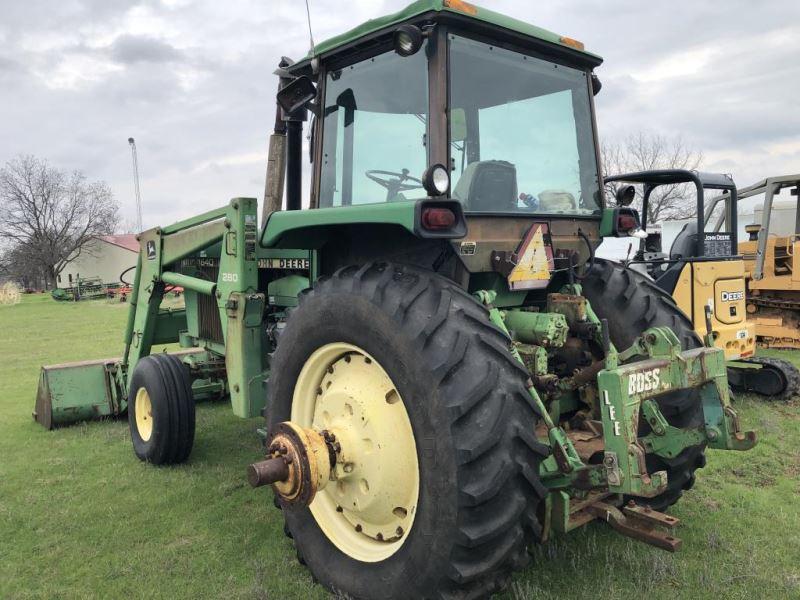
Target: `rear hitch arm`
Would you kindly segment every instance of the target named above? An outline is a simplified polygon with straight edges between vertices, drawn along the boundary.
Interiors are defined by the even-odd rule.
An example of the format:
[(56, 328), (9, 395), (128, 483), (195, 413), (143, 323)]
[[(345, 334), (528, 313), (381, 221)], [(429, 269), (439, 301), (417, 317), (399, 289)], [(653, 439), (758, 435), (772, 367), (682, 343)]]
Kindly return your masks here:
[(660, 531), (657, 527), (672, 529), (678, 525), (678, 519), (647, 507), (640, 506), (631, 501), (621, 509), (604, 502), (596, 502), (583, 509), (590, 514), (606, 522), (615, 530), (621, 534), (631, 538), (674, 553), (681, 548), (682, 541), (668, 532)]
[[(548, 432), (548, 438), (552, 448), (553, 454), (560, 471), (564, 473), (570, 473), (585, 467), (573, 445), (564, 430), (555, 423), (537, 392), (530, 377), (526, 384), (527, 390), (541, 415)], [(488, 309), (490, 321), (496, 326), (509, 338), (510, 344), (509, 349), (515, 359), (525, 366), (524, 361), (511, 341), (512, 337), (506, 326), (502, 315), (493, 303), (496, 298), (496, 292), (483, 290), (475, 293), (475, 298)]]

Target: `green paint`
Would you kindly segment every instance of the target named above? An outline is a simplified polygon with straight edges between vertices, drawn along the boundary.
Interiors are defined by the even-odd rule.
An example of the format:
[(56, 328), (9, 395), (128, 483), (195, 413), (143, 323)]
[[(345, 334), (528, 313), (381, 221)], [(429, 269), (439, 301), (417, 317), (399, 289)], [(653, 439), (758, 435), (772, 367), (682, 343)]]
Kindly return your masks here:
[(297, 306), (298, 302), (298, 296), (303, 290), (308, 289), (310, 285), (308, 277), (293, 274), (273, 281), (268, 284), (268, 300), (270, 305), (289, 307)]
[(209, 295), (213, 295), (216, 286), (216, 282), (201, 279), (183, 274), (170, 272), (163, 272), (161, 276), (162, 281), (172, 286), (176, 286), (202, 294)]
[(471, 292), (476, 292), (480, 290), (492, 291), (496, 295), (492, 304), (499, 308), (506, 308), (522, 306), (527, 295), (527, 290), (509, 290), (507, 278), (498, 273), (494, 272), (480, 272), (476, 273), (472, 273), (469, 282)]
[(223, 328), (225, 344), (224, 354), (232, 408), (235, 415), (242, 417), (257, 417), (266, 403), (262, 385), (268, 375), (266, 369), (266, 350), (262, 345), (261, 323), (264, 311), (265, 295), (258, 290), (258, 232), (257, 201), (252, 198), (235, 198), (230, 203), (225, 217), (226, 235), (234, 233), (237, 239), (236, 244), (226, 244), (221, 256), (215, 296)]
[[(544, 29), (519, 20), (470, 3), (475, 9), (475, 14), (470, 15), (461, 11), (448, 7), (446, 0), (417, 0), (398, 12), (370, 20), (346, 32), (317, 44), (314, 49), (314, 54), (318, 56), (331, 53), (365, 36), (373, 34), (397, 25), (401, 23), (424, 15), (444, 12), (469, 17), (480, 23), (492, 25), (520, 34), (557, 45), (575, 50), (561, 41), (562, 36)], [(581, 52), (576, 50), (594, 62), (603, 61), (599, 56), (585, 51)], [(303, 62), (311, 58), (310, 53)]]
[(187, 330), (187, 318), (185, 309), (160, 309), (156, 317), (155, 331), (153, 340), (153, 344), (163, 344), (178, 343), (180, 336), (180, 332)]
[(279, 243), (281, 239), (291, 233), (300, 235), (295, 237), (298, 243), (292, 245), (296, 248), (314, 248), (319, 241), (312, 235), (328, 232), (331, 226), (356, 224), (395, 225), (402, 227), (413, 234), (415, 229), (415, 208), (418, 201), (403, 201), (399, 202), (354, 206), (323, 208), (313, 210), (281, 211), (272, 213), (263, 231), (261, 241), (263, 246), (270, 248)]
[(52, 426), (56, 426), (115, 414), (120, 411), (117, 399), (117, 392), (109, 382), (114, 382), (110, 372), (115, 369), (116, 359), (110, 359), (70, 364), (48, 366), (41, 369), (35, 412), (35, 416), (43, 425), (48, 426), (47, 419), (51, 420)]
[(521, 342), (548, 347), (556, 347), (563, 346), (566, 341), (568, 330), (568, 324), (564, 315), (557, 313), (541, 313), (519, 310), (507, 310), (503, 316), (506, 327), (513, 333), (513, 337)]
[[(571, 472), (580, 469), (584, 466), (567, 435), (561, 427), (557, 426), (530, 380), (528, 380), (528, 392), (541, 415), (548, 430), (548, 437), (551, 447), (558, 457), (559, 467), (563, 472)], [(509, 338), (509, 351), (524, 367), (525, 363), (516, 346), (511, 341), (511, 336), (507, 328), (501, 313), (493, 304), (497, 293), (490, 291), (480, 291), (474, 294), (477, 299), (488, 308), (490, 321)]]
[[(755, 434), (739, 431), (737, 416), (730, 405), (723, 351), (711, 348), (702, 348), (681, 352), (680, 342), (672, 331), (666, 328), (654, 328), (646, 330), (632, 347), (618, 354), (619, 362), (641, 357), (645, 359), (601, 371), (598, 377), (606, 456), (610, 491), (647, 497), (657, 495), (666, 483), (665, 474), (652, 473), (648, 476), (639, 470), (641, 451), (637, 444), (640, 409), (653, 429), (652, 433), (640, 439), (646, 450), (670, 458), (676, 456), (685, 448), (707, 440), (710, 447), (744, 450), (755, 445)], [(705, 428), (685, 430), (669, 426), (652, 398), (667, 391), (699, 389), (702, 398), (705, 421)]]
[(615, 213), (614, 208), (603, 208), (602, 213), (599, 231), (599, 235), (601, 238), (606, 237), (613, 237), (614, 233), (614, 223)]

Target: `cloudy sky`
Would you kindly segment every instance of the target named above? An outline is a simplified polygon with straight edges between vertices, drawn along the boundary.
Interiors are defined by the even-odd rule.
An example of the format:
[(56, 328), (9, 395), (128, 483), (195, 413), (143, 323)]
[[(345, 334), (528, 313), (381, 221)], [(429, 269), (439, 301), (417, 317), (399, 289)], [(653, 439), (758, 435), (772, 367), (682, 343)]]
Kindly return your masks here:
[[(136, 137), (139, 155), (145, 226), (163, 224), (223, 204), (232, 196), (262, 196), (267, 139), (274, 117), (275, 67), (282, 54), (299, 59), (309, 48), (305, 9), (299, 0), (0, 0), (0, 164), (22, 152), (37, 155), (60, 167), (83, 170), (90, 178), (108, 180), (121, 204), (125, 219), (134, 220), (134, 207), (128, 136)], [(600, 136), (609, 140), (642, 130), (676, 136), (704, 153), (704, 169), (732, 173), (741, 186), (767, 175), (800, 169), (800, 3), (795, 0), (674, 0), (670, 3), (635, 0), (484, 0), (483, 5), (583, 41), (606, 60), (598, 72), (605, 86), (597, 99)], [(406, 0), (311, 0), (312, 24), (317, 41), (406, 5)]]

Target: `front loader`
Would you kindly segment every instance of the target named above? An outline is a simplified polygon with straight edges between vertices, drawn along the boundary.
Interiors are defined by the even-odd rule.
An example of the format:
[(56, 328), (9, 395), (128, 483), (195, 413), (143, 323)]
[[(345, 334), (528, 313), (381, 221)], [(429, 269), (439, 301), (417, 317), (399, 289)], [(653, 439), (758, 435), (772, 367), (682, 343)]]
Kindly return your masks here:
[[(264, 454), (246, 469), (253, 487), (270, 486), (299, 559), (327, 589), (352, 598), (485, 597), (499, 590), (530, 560), (526, 548), (599, 519), (623, 534), (671, 551), (678, 550), (677, 519), (663, 512), (693, 485), (706, 448), (746, 451), (757, 443), (755, 433), (743, 430), (730, 402), (723, 351), (701, 343), (671, 297), (640, 273), (593, 257), (603, 236), (627, 236), (639, 231), (638, 213), (628, 208), (604, 208), (593, 99), (601, 84), (592, 71), (602, 62), (576, 41), (458, 0), (420, 0), (400, 12), (382, 17), (316, 46), (311, 56), (279, 65), (278, 116), (270, 145), (267, 190), (260, 228), (255, 199), (241, 198), (194, 219), (143, 233), (122, 359), (43, 371), (37, 404), (49, 408), (53, 423), (127, 411), (136, 456), (157, 465), (186, 461), (194, 440), (195, 399), (225, 393), (239, 417), (264, 416)], [(309, 208), (302, 209), (303, 125), (311, 132)], [(185, 289), (186, 310), (168, 311), (159, 305), (167, 285)], [(149, 354), (154, 343), (179, 342), (184, 354)]]

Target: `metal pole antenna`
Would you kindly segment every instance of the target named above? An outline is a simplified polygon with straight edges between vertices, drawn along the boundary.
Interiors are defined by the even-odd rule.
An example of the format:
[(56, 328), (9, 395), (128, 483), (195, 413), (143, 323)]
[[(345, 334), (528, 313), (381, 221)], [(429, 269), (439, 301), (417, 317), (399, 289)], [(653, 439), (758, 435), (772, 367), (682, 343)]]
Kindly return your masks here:
[(135, 195), (137, 214), (137, 234), (143, 230), (142, 215), (142, 209), (140, 191), (138, 167), (138, 161), (135, 141), (133, 137), (129, 137), (128, 141), (131, 148), (134, 182)]

